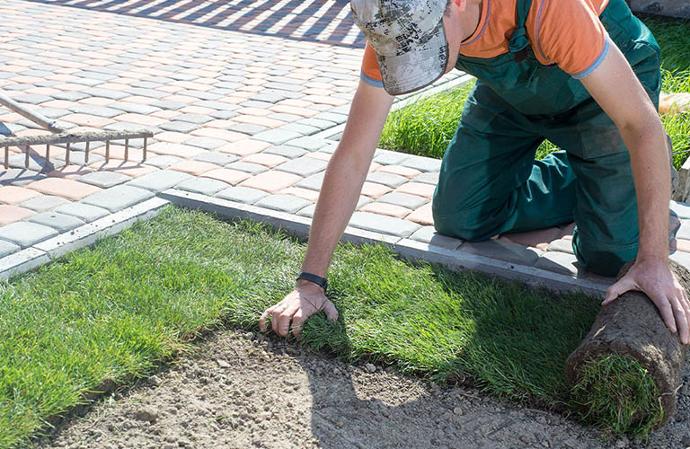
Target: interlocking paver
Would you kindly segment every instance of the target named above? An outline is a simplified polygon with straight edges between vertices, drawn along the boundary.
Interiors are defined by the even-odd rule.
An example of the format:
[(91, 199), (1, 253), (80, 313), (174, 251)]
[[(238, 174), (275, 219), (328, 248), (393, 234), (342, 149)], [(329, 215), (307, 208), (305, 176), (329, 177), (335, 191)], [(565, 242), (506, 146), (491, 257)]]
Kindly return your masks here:
[(26, 218), (30, 216), (34, 213), (32, 210), (17, 206), (13, 205), (6, 205), (0, 204), (0, 225), (4, 225), (18, 221)]
[(161, 191), (169, 189), (182, 182), (191, 178), (191, 175), (182, 172), (171, 170), (161, 170), (142, 176), (130, 181), (127, 185), (153, 191)]
[(44, 240), (55, 236), (59, 233), (54, 229), (44, 225), (28, 222), (17, 222), (0, 227), (0, 239), (6, 240), (19, 246), (25, 248)]
[(462, 240), (454, 238), (441, 234), (439, 234), (433, 226), (424, 226), (410, 236), (410, 239), (433, 245), (439, 247), (451, 250), (455, 250), (463, 244)]
[(6, 256), (14, 253), (21, 249), (21, 248), (17, 245), (8, 241), (2, 240), (0, 238), (0, 258), (2, 258)]
[(434, 185), (415, 182), (409, 182), (396, 189), (396, 192), (403, 193), (420, 196), (428, 198), (432, 198), (435, 187)]
[(210, 152), (201, 153), (193, 158), (193, 159), (197, 161), (206, 162), (222, 166), (224, 166), (239, 160), (240, 157), (216, 151), (208, 151)]
[(215, 195), (216, 197), (246, 204), (253, 204), (268, 194), (264, 191), (240, 186), (226, 188)]
[(273, 193), (293, 185), (302, 179), (300, 176), (284, 172), (266, 172), (254, 176), (243, 182), (241, 185), (245, 187), (255, 188), (261, 190)]
[(326, 168), (327, 164), (325, 161), (311, 157), (304, 156), (289, 161), (276, 167), (277, 170), (283, 171), (296, 174), (303, 176), (309, 176), (321, 172)]
[(413, 168), (424, 172), (428, 172), (439, 171), (441, 163), (441, 160), (425, 157), (411, 155), (399, 164), (406, 167)]
[(248, 162), (240, 161), (227, 164), (227, 168), (242, 171), (253, 174), (257, 174), (262, 173), (268, 171), (267, 167), (263, 165)]
[(394, 205), (389, 203), (374, 201), (363, 206), (359, 211), (365, 212), (369, 212), (399, 218), (403, 218), (409, 215), (412, 211), (409, 209), (399, 206)]
[(66, 204), (56, 208), (54, 212), (67, 215), (73, 216), (85, 222), (92, 222), (109, 214), (108, 210), (98, 207), (77, 202)]
[(371, 231), (402, 237), (407, 237), (420, 228), (417, 224), (404, 220), (392, 217), (383, 216), (376, 214), (365, 212), (354, 212), (350, 221), (350, 225), (359, 228)]
[(199, 177), (194, 177), (182, 182), (175, 187), (179, 189), (211, 196), (229, 187), (230, 184), (214, 179)]
[(281, 164), (287, 160), (287, 158), (277, 155), (265, 153), (257, 153), (245, 157), (241, 160), (244, 162), (253, 163), (263, 165), (270, 168)]
[(390, 192), (378, 198), (378, 201), (400, 206), (413, 210), (424, 205), (424, 204), (428, 203), (429, 199), (421, 196), (397, 192)]
[(424, 225), (432, 225), (434, 224), (433, 220), (431, 203), (430, 203), (418, 208), (405, 217), (407, 220)]
[(375, 183), (366, 181), (362, 187), (361, 193), (374, 199), (376, 199), (392, 190), (391, 188), (382, 184)]
[(552, 251), (556, 251), (566, 253), (573, 254), (572, 241), (564, 239), (558, 239), (551, 242), (547, 247), (547, 251), (551, 252)]
[(76, 217), (55, 212), (44, 212), (31, 216), (28, 221), (50, 227), (57, 230), (60, 233), (68, 231), (84, 224), (84, 222)]
[(230, 143), (226, 145), (219, 149), (219, 151), (225, 152), (233, 154), (240, 156), (244, 156), (260, 152), (270, 146), (269, 143), (256, 140), (252, 139), (246, 139), (241, 141)]
[(201, 175), (209, 171), (219, 168), (217, 165), (211, 163), (191, 160), (192, 161), (186, 160), (188, 161), (182, 161), (170, 167), (168, 169), (187, 173), (196, 176)]
[(384, 172), (378, 171), (370, 172), (367, 176), (367, 181), (373, 182), (385, 185), (392, 188), (395, 188), (400, 186), (408, 181), (408, 179), (402, 176)]
[(147, 190), (125, 185), (120, 185), (96, 193), (86, 197), (81, 201), (84, 203), (104, 208), (112, 212), (115, 212), (143, 201), (152, 197), (154, 195)]
[(267, 142), (271, 144), (279, 145), (285, 143), (301, 136), (301, 134), (293, 131), (276, 129), (270, 129), (256, 134), (253, 137), (259, 140)]
[(310, 201), (296, 196), (284, 194), (277, 194), (275, 195), (269, 195), (258, 201), (255, 205), (258, 206), (291, 213), (295, 213), (312, 203)]
[(107, 171), (97, 171), (81, 176), (78, 180), (85, 183), (93, 185), (100, 188), (107, 188), (124, 183), (132, 179), (132, 178), (124, 174)]
[(46, 211), (51, 210), (59, 206), (69, 202), (69, 201), (64, 198), (58, 196), (46, 195), (39, 195), (23, 202), (19, 204), (19, 206), (28, 209), (30, 209), (36, 212), (42, 212)]
[(73, 180), (61, 178), (53, 178), (51, 177), (32, 183), (27, 186), (29, 188), (48, 195), (60, 196), (72, 200), (76, 201), (99, 191), (100, 189), (94, 186)]
[(249, 178), (251, 174), (242, 171), (225, 168), (220, 168), (205, 172), (202, 176), (222, 181), (233, 186)]
[(11, 204), (17, 204), (22, 202), (35, 196), (39, 195), (39, 193), (33, 190), (27, 189), (22, 187), (10, 186), (0, 186), (0, 203)]

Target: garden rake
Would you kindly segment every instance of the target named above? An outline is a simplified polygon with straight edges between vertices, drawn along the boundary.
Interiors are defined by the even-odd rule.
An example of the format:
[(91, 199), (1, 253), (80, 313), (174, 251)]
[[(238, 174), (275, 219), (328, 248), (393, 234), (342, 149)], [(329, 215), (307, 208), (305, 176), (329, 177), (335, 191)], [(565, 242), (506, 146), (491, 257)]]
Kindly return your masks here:
[(0, 104), (30, 120), (45, 129), (53, 133), (52, 135), (17, 137), (12, 136), (0, 138), (0, 148), (4, 148), (4, 168), (9, 170), (9, 147), (16, 147), (25, 151), (25, 167), (29, 169), (30, 155), (30, 146), (35, 145), (46, 145), (46, 151), (45, 160), (50, 164), (50, 145), (66, 145), (65, 160), (66, 165), (70, 164), (70, 156), (71, 146), (76, 143), (85, 143), (84, 161), (88, 164), (90, 147), (92, 142), (105, 142), (105, 158), (107, 163), (110, 159), (110, 141), (124, 140), (125, 144), (124, 155), (124, 161), (129, 160), (129, 143), (131, 139), (143, 139), (143, 152), (142, 163), (147, 159), (147, 139), (153, 137), (153, 132), (145, 129), (132, 131), (95, 131), (69, 132), (57, 125), (56, 121), (48, 119), (39, 113), (31, 111), (0, 92)]

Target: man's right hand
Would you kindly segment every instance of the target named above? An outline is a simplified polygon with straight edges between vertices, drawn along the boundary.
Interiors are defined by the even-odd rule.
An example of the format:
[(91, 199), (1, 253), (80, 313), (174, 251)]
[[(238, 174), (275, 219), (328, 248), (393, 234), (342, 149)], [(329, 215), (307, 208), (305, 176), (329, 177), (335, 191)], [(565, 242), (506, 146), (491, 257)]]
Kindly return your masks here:
[(336, 321), (338, 317), (338, 313), (333, 303), (327, 298), (323, 289), (319, 286), (313, 283), (306, 281), (298, 281), (296, 288), (281, 301), (265, 310), (262, 314), (259, 320), (259, 327), (262, 333), (266, 331), (266, 319), (270, 314), (272, 328), (275, 333), (284, 337), (288, 335), (291, 321), (292, 323), (292, 332), (295, 337), (300, 338), (303, 324), (309, 317), (320, 310), (324, 310), (328, 318), (332, 321)]

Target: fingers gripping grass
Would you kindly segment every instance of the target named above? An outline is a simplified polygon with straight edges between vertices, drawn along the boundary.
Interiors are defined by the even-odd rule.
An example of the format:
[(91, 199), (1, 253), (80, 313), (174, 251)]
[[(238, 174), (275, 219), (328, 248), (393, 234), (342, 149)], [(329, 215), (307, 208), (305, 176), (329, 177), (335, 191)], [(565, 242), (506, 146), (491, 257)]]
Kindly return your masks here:
[(593, 360), (582, 367), (580, 382), (571, 389), (571, 404), (585, 422), (596, 423), (615, 433), (627, 433), (645, 436), (664, 419), (664, 410), (659, 399), (660, 392), (652, 377), (640, 363), (630, 356), (610, 355)]

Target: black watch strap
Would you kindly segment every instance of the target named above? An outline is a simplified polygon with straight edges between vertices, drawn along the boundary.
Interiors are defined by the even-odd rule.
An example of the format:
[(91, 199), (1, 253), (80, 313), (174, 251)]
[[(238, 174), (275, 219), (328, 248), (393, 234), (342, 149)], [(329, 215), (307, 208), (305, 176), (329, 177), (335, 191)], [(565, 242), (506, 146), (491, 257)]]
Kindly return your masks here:
[(322, 287), (326, 291), (328, 282), (326, 278), (307, 272), (303, 271), (298, 275), (297, 280), (303, 279), (309, 281), (318, 285)]

